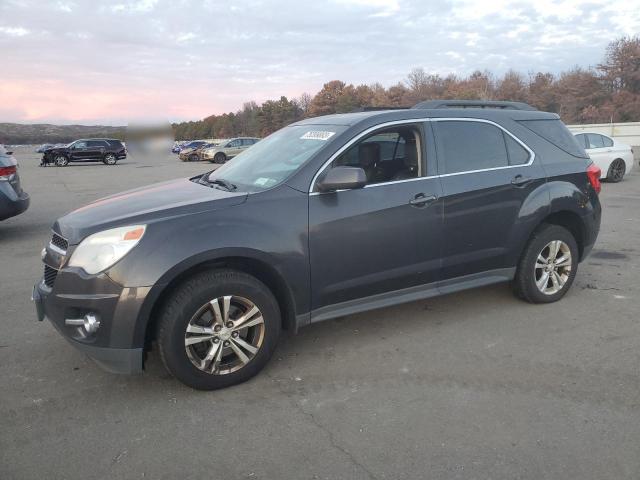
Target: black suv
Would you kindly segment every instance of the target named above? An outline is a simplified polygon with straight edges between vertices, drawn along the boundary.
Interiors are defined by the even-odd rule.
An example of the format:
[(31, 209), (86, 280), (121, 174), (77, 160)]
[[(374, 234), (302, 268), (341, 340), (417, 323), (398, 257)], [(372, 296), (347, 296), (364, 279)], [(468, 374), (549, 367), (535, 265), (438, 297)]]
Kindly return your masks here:
[(45, 165), (54, 164), (61, 167), (66, 166), (71, 162), (80, 161), (84, 162), (89, 161), (100, 161), (107, 165), (115, 165), (118, 160), (126, 158), (127, 154), (126, 149), (122, 141), (115, 139), (105, 139), (97, 138), (95, 139), (83, 139), (77, 140), (65, 146), (59, 147), (54, 147), (46, 149), (43, 154), (41, 165)]
[(353, 113), (308, 119), (281, 129), (213, 172), (142, 188), (94, 202), (55, 221), (50, 242), (43, 251), (44, 275), (32, 291), (40, 321), (46, 316), (66, 339), (112, 372), (141, 372), (145, 352), (155, 341), (166, 368), (183, 383), (198, 389), (214, 389), (245, 381), (261, 370), (273, 353), (282, 328), (294, 331), (310, 323), (493, 283), (511, 281), (518, 296), (532, 303), (556, 302), (570, 289), (579, 265), (595, 243), (601, 219), (599, 170), (555, 114), (540, 112), (517, 102), (424, 102), (411, 109)]

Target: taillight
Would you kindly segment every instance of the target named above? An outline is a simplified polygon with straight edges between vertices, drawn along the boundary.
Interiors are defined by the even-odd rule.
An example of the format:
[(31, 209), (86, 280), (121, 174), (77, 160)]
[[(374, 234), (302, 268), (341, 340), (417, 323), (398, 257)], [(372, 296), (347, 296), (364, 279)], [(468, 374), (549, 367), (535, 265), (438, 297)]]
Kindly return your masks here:
[(0, 180), (8, 180), (10, 176), (15, 175), (17, 170), (16, 166), (10, 166), (6, 167), (0, 167)]
[(598, 195), (601, 191), (601, 182), (600, 184), (601, 169), (593, 163), (588, 166), (588, 167), (586, 172), (590, 183)]

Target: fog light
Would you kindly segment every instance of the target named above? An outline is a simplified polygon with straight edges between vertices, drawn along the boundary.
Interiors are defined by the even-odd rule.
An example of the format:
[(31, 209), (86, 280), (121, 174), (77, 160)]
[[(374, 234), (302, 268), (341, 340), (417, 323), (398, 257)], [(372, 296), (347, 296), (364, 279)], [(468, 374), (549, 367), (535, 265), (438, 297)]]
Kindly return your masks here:
[(65, 319), (65, 325), (83, 327), (87, 335), (92, 335), (97, 331), (100, 326), (100, 322), (97, 316), (92, 313), (87, 313), (83, 318), (77, 319)]

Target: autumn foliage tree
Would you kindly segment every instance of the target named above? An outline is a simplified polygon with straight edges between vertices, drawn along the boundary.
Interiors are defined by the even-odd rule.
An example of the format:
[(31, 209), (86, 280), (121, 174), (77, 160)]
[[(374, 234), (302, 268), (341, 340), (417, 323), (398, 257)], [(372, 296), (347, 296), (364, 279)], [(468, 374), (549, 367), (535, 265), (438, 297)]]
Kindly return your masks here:
[(260, 105), (249, 101), (237, 112), (211, 116), (196, 122), (185, 122), (172, 125), (177, 139), (218, 138), (243, 135), (264, 136), (288, 124), (304, 118), (360, 110), (366, 107), (409, 107), (425, 100), (446, 98), (520, 101), (528, 103), (540, 110), (557, 112), (566, 123), (584, 123), (640, 121), (640, 37), (623, 37), (609, 44), (603, 61), (595, 68), (588, 69), (576, 67), (556, 75), (548, 72), (531, 72), (526, 76), (511, 69), (498, 78), (489, 71), (476, 71), (465, 77), (450, 75), (444, 77), (418, 68), (413, 69), (404, 81), (387, 87), (379, 83), (355, 85), (338, 80), (328, 81), (316, 95), (303, 94), (300, 98), (292, 99), (283, 96), (278, 100), (268, 100)]

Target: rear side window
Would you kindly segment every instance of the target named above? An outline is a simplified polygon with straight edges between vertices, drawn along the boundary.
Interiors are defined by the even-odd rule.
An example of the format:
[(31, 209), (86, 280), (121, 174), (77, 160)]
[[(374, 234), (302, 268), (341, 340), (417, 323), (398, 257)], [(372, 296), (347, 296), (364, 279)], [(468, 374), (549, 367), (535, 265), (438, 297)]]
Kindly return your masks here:
[(454, 173), (509, 166), (509, 159), (502, 130), (495, 126), (484, 122), (462, 121), (440, 121), (435, 123), (440, 148), (443, 154), (445, 166), (445, 173)]
[(614, 143), (612, 139), (608, 137), (603, 135), (602, 138), (603, 138), (603, 142), (605, 147), (612, 147)]
[(509, 135), (503, 132), (504, 137), (507, 148), (509, 160), (509, 165), (523, 165), (528, 163), (530, 158), (529, 152), (519, 143), (515, 139)]
[(595, 134), (587, 134), (588, 146), (588, 148), (594, 149), (595, 148), (604, 148), (604, 139), (601, 135)]
[(522, 120), (518, 122), (541, 137), (567, 153), (576, 157), (585, 158), (589, 158), (586, 153), (575, 138), (561, 121), (557, 119), (551, 120)]

